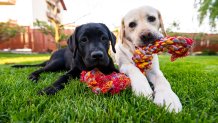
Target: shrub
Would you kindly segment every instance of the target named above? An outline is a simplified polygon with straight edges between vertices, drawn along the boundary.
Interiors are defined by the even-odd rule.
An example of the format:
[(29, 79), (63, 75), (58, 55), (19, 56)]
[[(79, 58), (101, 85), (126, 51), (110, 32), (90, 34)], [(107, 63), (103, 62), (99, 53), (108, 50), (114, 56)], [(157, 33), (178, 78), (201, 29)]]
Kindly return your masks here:
[(24, 32), (24, 31), (23, 27), (20, 27), (19, 25), (11, 23), (10, 21), (6, 22), (0, 22), (0, 42), (6, 41), (9, 40), (9, 39), (14, 37), (18, 35), (19, 33)]
[(216, 55), (218, 54), (214, 51), (209, 49), (204, 49), (206, 50), (203, 50), (201, 55)]

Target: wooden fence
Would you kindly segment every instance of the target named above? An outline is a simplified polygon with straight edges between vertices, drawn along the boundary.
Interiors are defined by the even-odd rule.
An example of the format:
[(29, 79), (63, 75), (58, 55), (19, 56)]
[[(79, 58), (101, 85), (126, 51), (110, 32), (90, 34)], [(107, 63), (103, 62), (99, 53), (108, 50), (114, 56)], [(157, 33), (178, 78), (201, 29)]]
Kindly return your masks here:
[(218, 52), (218, 34), (202, 34), (201, 38), (200, 36), (196, 36), (200, 38), (198, 40), (196, 37), (195, 41), (196, 39), (194, 47), (194, 52), (203, 51), (207, 51)]
[[(26, 32), (18, 35), (14, 38), (10, 39), (7, 41), (0, 41), (0, 50), (7, 49), (12, 50), (16, 49), (20, 49), (27, 48), (32, 49), (32, 52), (39, 52), (41, 53), (46, 52), (50, 52), (56, 50), (56, 45), (54, 40), (51, 36), (45, 35), (42, 33), (37, 29), (30, 29), (30, 27), (25, 27)], [(71, 30), (65, 30), (65, 33), (70, 35), (73, 31)], [(62, 41), (64, 42), (61, 42), (61, 45), (66, 45), (66, 41)]]
[[(57, 49), (56, 46), (54, 39), (50, 36), (45, 35), (41, 33), (38, 29), (30, 29), (30, 27), (24, 27), (26, 28), (26, 32), (17, 36), (16, 37), (11, 39), (8, 41), (3, 41), (5, 42), (0, 41), (0, 50), (7, 49), (13, 50), (14, 49), (18, 49), (27, 48), (32, 49), (32, 52), (41, 52), (39, 53), (47, 52), (51, 52)], [(213, 34), (193, 33), (175, 33), (173, 34), (168, 34), (171, 35), (179, 35), (189, 37), (195, 40), (195, 43), (193, 48), (193, 52), (197, 52), (208, 51), (218, 52), (218, 34)], [(65, 30), (65, 33), (70, 35), (71, 33), (72, 35), (73, 30)], [(66, 45), (66, 41), (62, 41), (64, 42), (61, 42), (61, 45)]]

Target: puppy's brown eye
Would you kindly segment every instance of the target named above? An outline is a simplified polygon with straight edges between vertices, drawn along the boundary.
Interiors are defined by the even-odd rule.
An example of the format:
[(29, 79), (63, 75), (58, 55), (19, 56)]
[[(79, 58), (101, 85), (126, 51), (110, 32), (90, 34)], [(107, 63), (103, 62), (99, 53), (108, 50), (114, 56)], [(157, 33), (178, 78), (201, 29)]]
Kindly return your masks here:
[(136, 27), (137, 24), (134, 22), (130, 22), (129, 25), (130, 28), (132, 28)]
[(149, 22), (153, 22), (157, 19), (153, 16), (150, 16), (147, 18)]
[(84, 43), (88, 41), (88, 38), (84, 37), (79, 40)]
[(102, 36), (101, 39), (103, 41), (107, 41), (109, 39), (105, 36)]

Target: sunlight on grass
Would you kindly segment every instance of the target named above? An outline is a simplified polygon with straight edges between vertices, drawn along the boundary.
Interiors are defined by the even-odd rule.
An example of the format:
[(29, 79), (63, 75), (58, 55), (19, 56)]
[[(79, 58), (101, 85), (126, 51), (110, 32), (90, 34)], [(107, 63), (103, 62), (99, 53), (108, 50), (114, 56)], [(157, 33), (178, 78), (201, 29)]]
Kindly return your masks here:
[(41, 74), (38, 83), (34, 83), (27, 79), (28, 75), (39, 68), (21, 68), (23, 69), (12, 68), (11, 65), (3, 65), (11, 63), (28, 64), (32, 64), (46, 60), (49, 58), (50, 54), (33, 54), (29, 55), (19, 54), (0, 53), (0, 78), (1, 82), (0, 89), (0, 123), (21, 122), (37, 122), (41, 123), (48, 122), (67, 122), (71, 123), (78, 122), (101, 122), (105, 123), (112, 122), (119, 122), (123, 123), (130, 122), (151, 122), (160, 123), (164, 122), (169, 123), (173, 122), (180, 123), (190, 123), (194, 122), (207, 123), (217, 123), (218, 119), (218, 91), (217, 87), (218, 77), (218, 56), (190, 56), (176, 60), (175, 62), (170, 62), (170, 55), (163, 55), (159, 56), (161, 69), (168, 80), (171, 84), (171, 86), (174, 91), (179, 97), (183, 106), (183, 111), (177, 114), (168, 112), (163, 108), (158, 106), (142, 97), (138, 97), (134, 96), (130, 88), (127, 89), (116, 95), (97, 95), (92, 92), (91, 89), (77, 79), (71, 79), (69, 84), (62, 90), (55, 95), (51, 96), (41, 96), (37, 95), (37, 92), (50, 85), (62, 75), (66, 72), (63, 71), (59, 72), (50, 72)]
[(32, 56), (30, 57), (21, 57), (9, 58), (5, 57), (1, 58), (0, 64), (12, 64), (26, 62), (35, 62), (47, 60), (49, 59), (49, 56), (39, 56), (41, 57), (37, 56)]
[(39, 62), (44, 61), (49, 59), (50, 55), (51, 54), (18, 54), (4, 53), (0, 53), (0, 65), (9, 64), (25, 63), (30, 62)]

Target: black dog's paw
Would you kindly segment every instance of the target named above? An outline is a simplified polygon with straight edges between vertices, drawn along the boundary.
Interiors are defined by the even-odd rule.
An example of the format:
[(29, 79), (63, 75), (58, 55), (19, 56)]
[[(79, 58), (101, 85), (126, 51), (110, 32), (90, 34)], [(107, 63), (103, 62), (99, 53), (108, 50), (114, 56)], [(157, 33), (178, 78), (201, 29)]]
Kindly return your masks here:
[(37, 82), (39, 80), (39, 76), (38, 75), (30, 74), (28, 78), (30, 80), (34, 82)]
[(49, 95), (53, 95), (59, 90), (55, 88), (56, 87), (50, 86), (38, 92), (38, 95), (46, 95), (44, 94)]

